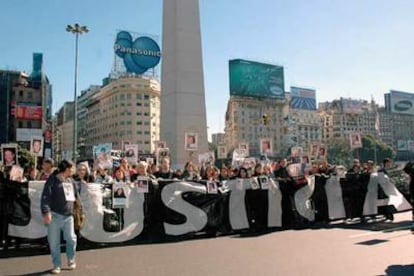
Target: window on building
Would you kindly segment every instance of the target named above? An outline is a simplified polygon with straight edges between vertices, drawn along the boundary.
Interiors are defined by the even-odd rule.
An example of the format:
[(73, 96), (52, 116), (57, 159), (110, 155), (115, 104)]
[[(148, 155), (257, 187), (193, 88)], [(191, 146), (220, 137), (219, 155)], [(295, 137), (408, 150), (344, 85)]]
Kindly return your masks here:
[(137, 102), (136, 105), (137, 106), (142, 106), (142, 103), (141, 102)]
[(142, 125), (142, 122), (141, 121), (137, 121), (136, 124), (138, 125)]
[(19, 121), (18, 124), (18, 128), (23, 128), (23, 122)]
[(125, 100), (125, 94), (120, 94), (120, 99), (121, 101)]
[(144, 107), (149, 107), (151, 105), (148, 103), (144, 103)]
[(144, 131), (145, 136), (146, 135), (150, 135), (150, 131)]
[(127, 95), (127, 100), (130, 100), (131, 98), (131, 94), (129, 92)]
[(144, 94), (146, 95), (144, 95), (144, 100), (149, 100), (149, 95)]
[(141, 112), (137, 112), (136, 114), (137, 116), (141, 116), (143, 114)]
[(20, 90), (19, 93), (19, 97), (23, 97), (23, 90)]
[(132, 125), (132, 122), (131, 121), (127, 121), (127, 125)]
[(144, 116), (149, 116), (149, 112), (144, 112)]
[(27, 96), (28, 99), (32, 99), (33, 97), (33, 92), (32, 91), (28, 91)]
[(138, 135), (142, 135), (142, 131), (138, 131), (136, 132)]
[(27, 128), (32, 128), (32, 123), (33, 122), (29, 121), (27, 123)]

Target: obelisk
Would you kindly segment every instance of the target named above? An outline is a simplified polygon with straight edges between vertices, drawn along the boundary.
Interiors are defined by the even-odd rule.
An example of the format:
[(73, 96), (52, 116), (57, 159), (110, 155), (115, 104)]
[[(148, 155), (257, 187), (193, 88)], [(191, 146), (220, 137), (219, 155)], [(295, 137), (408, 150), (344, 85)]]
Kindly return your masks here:
[[(183, 168), (186, 162), (190, 160), (198, 162), (198, 153), (204, 153), (208, 151), (206, 115), (204, 84), (200, 24), (199, 4), (198, 0), (163, 0), (162, 60), (161, 103), (161, 119), (160, 130), (161, 140), (166, 141), (170, 151), (172, 168)], [(198, 149), (194, 151), (185, 150), (185, 133), (196, 133), (198, 137)]]

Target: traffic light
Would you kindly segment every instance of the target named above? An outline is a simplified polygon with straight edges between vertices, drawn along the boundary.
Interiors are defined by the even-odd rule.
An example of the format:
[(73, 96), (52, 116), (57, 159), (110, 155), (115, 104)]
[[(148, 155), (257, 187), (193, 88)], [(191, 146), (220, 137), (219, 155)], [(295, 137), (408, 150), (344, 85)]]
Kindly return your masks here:
[(265, 114), (262, 116), (263, 122), (264, 125), (268, 125), (269, 123), (269, 119), (270, 119), (267, 114)]

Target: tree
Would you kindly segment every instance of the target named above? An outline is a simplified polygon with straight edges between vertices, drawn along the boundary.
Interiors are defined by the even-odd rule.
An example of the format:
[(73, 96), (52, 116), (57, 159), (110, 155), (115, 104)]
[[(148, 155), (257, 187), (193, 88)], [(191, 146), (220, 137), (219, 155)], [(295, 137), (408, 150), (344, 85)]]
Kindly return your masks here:
[(380, 140), (372, 136), (368, 135), (362, 137), (362, 141), (363, 147), (360, 149), (358, 149), (359, 153), (360, 159), (364, 161), (371, 160), (375, 161), (378, 165), (381, 161), (386, 158), (394, 159), (396, 155), (396, 153), (393, 149), (393, 148), (389, 146)]
[(349, 166), (352, 162), (353, 157), (348, 140), (344, 139), (336, 139), (331, 143), (329, 144), (328, 149), (328, 162), (331, 164)]
[(18, 148), (18, 157), (19, 165), (23, 168), (30, 166), (34, 167), (35, 163), (35, 157), (31, 154), (29, 150), (25, 149), (20, 146)]

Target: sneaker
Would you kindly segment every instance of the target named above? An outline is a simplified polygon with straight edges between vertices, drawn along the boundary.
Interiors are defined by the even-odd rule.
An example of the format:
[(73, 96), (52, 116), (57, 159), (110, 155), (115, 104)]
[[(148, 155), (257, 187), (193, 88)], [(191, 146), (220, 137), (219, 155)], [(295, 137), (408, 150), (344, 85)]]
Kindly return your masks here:
[(68, 268), (69, 270), (73, 270), (76, 269), (76, 262), (74, 261), (70, 261), (68, 264)]
[(54, 268), (49, 272), (52, 274), (60, 274), (61, 270), (61, 268), (60, 267), (56, 267)]

